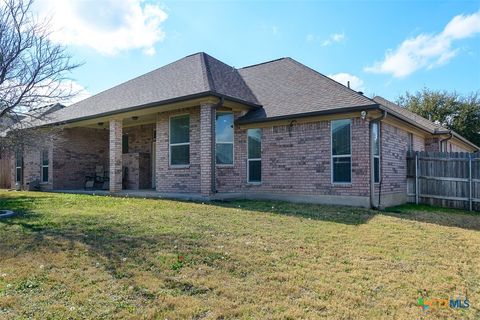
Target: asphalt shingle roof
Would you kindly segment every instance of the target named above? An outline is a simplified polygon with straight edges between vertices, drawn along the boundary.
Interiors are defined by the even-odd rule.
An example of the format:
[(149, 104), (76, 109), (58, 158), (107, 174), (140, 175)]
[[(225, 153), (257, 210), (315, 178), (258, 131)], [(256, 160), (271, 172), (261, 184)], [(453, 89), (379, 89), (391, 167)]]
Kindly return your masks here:
[(236, 69), (204, 53), (197, 53), (181, 59), (95, 95), (56, 112), (53, 122), (69, 121), (91, 117), (98, 115), (121, 111), (125, 109), (140, 107), (203, 94), (213, 93), (241, 101), (248, 104), (257, 105), (257, 100), (239, 74)]
[(436, 124), (429, 120), (424, 118), (421, 116), (412, 112), (407, 109), (400, 106), (380, 96), (376, 96), (372, 99), (385, 108), (389, 113), (397, 114), (401, 117), (403, 117), (420, 126), (432, 133), (443, 131), (448, 131), (448, 129)]
[(116, 86), (58, 111), (51, 115), (50, 123), (74, 121), (123, 111), (131, 109), (152, 106), (177, 100), (212, 94), (244, 103), (256, 107), (240, 120), (244, 122), (253, 121), (262, 121), (266, 119), (291, 116), (347, 108), (377, 105), (373, 101), (290, 58), (285, 58), (243, 68), (236, 69), (204, 53), (196, 53)]
[(263, 108), (251, 111), (240, 120), (240, 122), (257, 121), (268, 118), (274, 118), (336, 110), (358, 107), (376, 106), (376, 103), (357, 92), (290, 58), (283, 58), (277, 60), (239, 69), (239, 72), (256, 97)]

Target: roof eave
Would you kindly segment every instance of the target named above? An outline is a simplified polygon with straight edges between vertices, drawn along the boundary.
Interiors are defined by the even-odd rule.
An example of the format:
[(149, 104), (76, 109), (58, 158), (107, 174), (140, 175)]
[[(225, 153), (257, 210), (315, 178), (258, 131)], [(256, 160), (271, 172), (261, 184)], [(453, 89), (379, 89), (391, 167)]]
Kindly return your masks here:
[(412, 125), (426, 132), (431, 134), (435, 134), (436, 131), (429, 128), (425, 126), (420, 125), (419, 123), (407, 117), (406, 117), (399, 113), (391, 110), (391, 109), (380, 104), (380, 109), (385, 111), (388, 112), (389, 115), (393, 115), (395, 117)]
[(61, 121), (53, 122), (37, 126), (38, 127), (43, 127), (68, 124), (82, 121), (89, 120), (101, 117), (117, 115), (122, 113), (145, 109), (153, 107), (157, 107), (173, 103), (186, 101), (194, 99), (212, 96), (219, 98), (221, 98), (246, 105), (254, 109), (257, 109), (262, 107), (261, 105), (250, 102), (237, 98), (215, 92), (209, 91), (193, 94), (176, 98), (164, 100), (136, 106), (121, 109), (97, 114), (93, 115), (69, 119)]
[(471, 142), (467, 139), (455, 132), (451, 130), (447, 129), (443, 129), (439, 128), (434, 130), (431, 130), (428, 128), (419, 124), (419, 123), (404, 116), (390, 109), (385, 107), (380, 104), (380, 109), (386, 111), (390, 114), (392, 114), (396, 117), (408, 123), (409, 123), (422, 130), (433, 135), (443, 135), (452, 133), (453, 135), (454, 136), (463, 142), (476, 149), (476, 150), (480, 150), (480, 148)]
[(253, 119), (243, 119), (241, 118), (235, 121), (236, 124), (248, 124), (269, 122), (297, 118), (303, 118), (316, 116), (329, 115), (339, 113), (345, 113), (364, 110), (370, 110), (377, 109), (381, 106), (378, 104), (373, 104), (371, 105), (366, 105), (333, 109), (303, 113), (272, 117)]
[[(448, 133), (451, 133), (453, 136), (454, 137), (460, 140), (466, 144), (470, 146), (478, 151), (480, 150), (480, 147), (476, 145), (464, 137), (457, 133), (452, 130), (448, 130), (447, 134)], [(436, 134), (440, 134), (442, 133), (438, 133)], [(443, 134), (445, 134), (444, 132)]]

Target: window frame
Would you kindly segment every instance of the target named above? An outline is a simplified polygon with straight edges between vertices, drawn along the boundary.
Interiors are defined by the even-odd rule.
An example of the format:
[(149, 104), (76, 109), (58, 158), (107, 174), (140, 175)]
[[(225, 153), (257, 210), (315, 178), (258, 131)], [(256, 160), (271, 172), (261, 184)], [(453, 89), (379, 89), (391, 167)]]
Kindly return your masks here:
[[(184, 113), (180, 114), (172, 115), (169, 118), (169, 123), (168, 121), (169, 126), (168, 130), (169, 146), (169, 167), (174, 168), (189, 168), (190, 166), (190, 135), (190, 128), (191, 130), (190, 122), (191, 118), (190, 113)], [(184, 116), (188, 116), (189, 130), (189, 142), (185, 143), (171, 143), (171, 123), (172, 119), (183, 117), (186, 117)], [(172, 164), (172, 146), (181, 146), (183, 145), (188, 145), (189, 147), (189, 163), (187, 164)]]
[[(334, 185), (351, 185), (352, 183), (352, 126), (353, 122), (351, 118), (344, 118), (340, 119), (330, 120), (330, 142), (331, 164), (331, 183)], [(350, 150), (350, 154), (338, 155), (334, 155), (333, 152), (333, 122), (337, 121), (341, 121), (342, 120), (349, 120), (349, 124), (350, 128), (349, 132), (350, 138), (349, 136)], [(338, 182), (334, 181), (334, 159), (337, 158), (350, 158), (350, 181), (348, 182)]]
[[(373, 155), (374, 163), (372, 164), (374, 168), (373, 173), (374, 171), (374, 182), (375, 184), (379, 184), (382, 179), (381, 178), (381, 123), (379, 122), (374, 122), (373, 125), (376, 125), (378, 129), (378, 155), (375, 154), (373, 150), (372, 151)], [(375, 159), (378, 159), (378, 182), (375, 178)], [(372, 133), (372, 139), (373, 137), (373, 131)]]
[(414, 151), (414, 136), (412, 132), (408, 132), (407, 135), (407, 151), (412, 152)]
[[(235, 163), (235, 133), (234, 122), (235, 120), (233, 111), (216, 111), (215, 114), (215, 165), (218, 167), (234, 167)], [(218, 143), (217, 140), (217, 131), (216, 120), (217, 114), (221, 114), (220, 113), (228, 114), (232, 114), (232, 142), (222, 142)], [(217, 144), (231, 144), (232, 146), (232, 163), (230, 164), (218, 164), (217, 161)]]
[[(22, 183), (23, 177), (23, 154), (19, 151), (18, 150), (15, 154), (15, 182), (18, 183)], [(18, 157), (20, 157), (20, 166), (18, 166)], [(18, 174), (19, 172), (20, 169), (20, 175)]]
[[(249, 171), (250, 166), (249, 165), (251, 161), (259, 161), (260, 163), (260, 169), (262, 165), (262, 148), (263, 130), (260, 128), (250, 128), (248, 129), (247, 130), (247, 165), (246, 169), (247, 173), (247, 183), (253, 185), (261, 185), (262, 183), (262, 174), (260, 171), (260, 181), (250, 181), (250, 169)], [(249, 151), (248, 153), (249, 147), (249, 136), (248, 132), (251, 130), (260, 130), (260, 158), (249, 158)]]
[[(49, 182), (49, 175), (50, 171), (49, 167), (50, 163), (49, 150), (47, 149), (42, 149), (40, 153), (40, 165), (41, 169), (40, 178), (41, 184), (48, 184)], [(47, 155), (46, 161), (47, 159), (47, 164), (45, 165), (43, 159), (44, 161), (44, 156), (43, 158), (45, 151)], [(47, 173), (46, 180), (44, 180), (45, 176), (44, 175), (44, 168), (48, 169), (47, 170)]]

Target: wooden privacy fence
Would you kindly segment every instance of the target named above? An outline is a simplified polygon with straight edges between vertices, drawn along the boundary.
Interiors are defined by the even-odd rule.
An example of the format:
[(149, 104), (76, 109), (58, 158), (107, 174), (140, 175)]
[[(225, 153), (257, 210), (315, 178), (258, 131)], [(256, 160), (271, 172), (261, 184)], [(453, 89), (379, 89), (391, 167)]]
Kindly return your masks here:
[(421, 203), (445, 207), (458, 208), (469, 210), (480, 211), (480, 153), (471, 154), (466, 153), (424, 152), (409, 152), (407, 156), (407, 193), (409, 202), (416, 203)]

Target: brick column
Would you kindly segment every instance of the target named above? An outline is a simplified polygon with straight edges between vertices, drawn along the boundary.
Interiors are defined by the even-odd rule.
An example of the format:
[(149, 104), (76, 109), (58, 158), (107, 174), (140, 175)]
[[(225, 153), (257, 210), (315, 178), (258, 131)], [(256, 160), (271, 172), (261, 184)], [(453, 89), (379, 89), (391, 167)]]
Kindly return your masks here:
[(200, 167), (201, 189), (201, 195), (207, 197), (213, 195), (213, 185), (215, 158), (214, 160), (215, 153), (214, 144), (214, 127), (215, 107), (211, 104), (205, 104), (200, 106)]
[(109, 126), (110, 130), (109, 135), (109, 161), (110, 183), (109, 187), (110, 192), (118, 192), (122, 190), (122, 129), (122, 121), (115, 119), (110, 121)]

